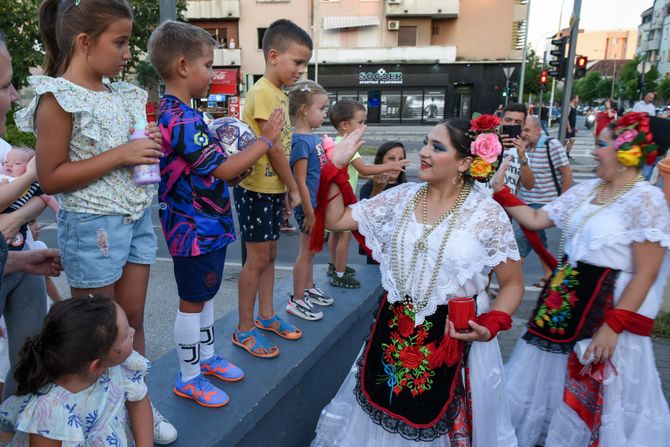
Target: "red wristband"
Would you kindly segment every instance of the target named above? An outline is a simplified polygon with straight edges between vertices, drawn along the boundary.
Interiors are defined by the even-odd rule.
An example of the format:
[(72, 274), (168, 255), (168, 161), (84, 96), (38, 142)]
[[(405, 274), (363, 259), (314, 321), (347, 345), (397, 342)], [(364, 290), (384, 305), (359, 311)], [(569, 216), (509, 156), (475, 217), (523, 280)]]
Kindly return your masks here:
[(512, 326), (512, 317), (503, 311), (493, 310), (482, 314), (475, 319), (476, 323), (487, 328), (491, 335), (490, 340), (496, 337), (499, 331), (504, 330), (509, 330)]
[(634, 312), (622, 309), (611, 309), (605, 313), (605, 322), (615, 333), (619, 334), (625, 330), (634, 334), (642, 336), (650, 336), (652, 332), (654, 320)]

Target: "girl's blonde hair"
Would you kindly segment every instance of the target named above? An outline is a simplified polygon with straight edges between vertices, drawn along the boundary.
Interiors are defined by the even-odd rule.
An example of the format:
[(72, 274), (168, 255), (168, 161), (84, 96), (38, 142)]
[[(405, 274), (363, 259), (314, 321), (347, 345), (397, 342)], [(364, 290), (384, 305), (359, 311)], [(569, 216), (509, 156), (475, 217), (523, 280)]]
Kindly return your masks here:
[(301, 80), (294, 85), (289, 92), (289, 115), (294, 121), (303, 106), (308, 108), (312, 103), (315, 96), (322, 95), (327, 95), (327, 91), (319, 84), (311, 80)]

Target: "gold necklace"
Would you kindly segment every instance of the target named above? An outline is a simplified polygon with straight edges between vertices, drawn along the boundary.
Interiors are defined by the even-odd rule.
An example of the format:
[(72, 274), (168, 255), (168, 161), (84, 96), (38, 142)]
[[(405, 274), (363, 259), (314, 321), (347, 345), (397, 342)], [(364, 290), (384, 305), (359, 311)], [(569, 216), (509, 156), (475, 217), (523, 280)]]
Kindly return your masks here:
[[(642, 175), (637, 175), (623, 186), (614, 196), (604, 201), (601, 199), (606, 185), (606, 181), (601, 181), (595, 186), (593, 191), (582, 199), (569, 213), (565, 220), (565, 229), (561, 234), (561, 238), (559, 244), (559, 257), (558, 261), (560, 262), (564, 254), (564, 245), (567, 238), (572, 238), (581, 231), (590, 219), (600, 212), (613, 204), (625, 194), (629, 191), (633, 189), (636, 184), (644, 179)], [(570, 231), (570, 225), (576, 210), (589, 201), (595, 192), (595, 199), (598, 204), (598, 208), (584, 216), (574, 230)]]
[[(391, 272), (394, 277), (396, 289), (405, 302), (411, 303), (417, 312), (426, 307), (436, 283), (447, 243), (456, 222), (456, 214), (465, 201), (471, 189), (470, 185), (466, 184), (461, 190), (453, 206), (439, 217), (435, 223), (427, 225), (427, 205), (428, 185), (426, 184), (416, 194), (406, 207), (402, 215), (392, 240), (391, 249)], [(441, 223), (450, 216), (452, 216), (438, 249), (438, 253), (428, 286), (422, 296), (416, 297), (411, 297), (407, 286), (411, 275), (416, 271), (419, 254), (427, 252), (428, 246), (428, 238)], [(406, 239), (407, 230), (411, 221), (411, 217), (419, 203), (423, 201), (423, 225), (421, 235), (412, 247), (412, 253), (407, 270), (402, 259), (401, 245)], [(423, 278), (426, 268), (426, 262), (422, 262), (418, 278)]]

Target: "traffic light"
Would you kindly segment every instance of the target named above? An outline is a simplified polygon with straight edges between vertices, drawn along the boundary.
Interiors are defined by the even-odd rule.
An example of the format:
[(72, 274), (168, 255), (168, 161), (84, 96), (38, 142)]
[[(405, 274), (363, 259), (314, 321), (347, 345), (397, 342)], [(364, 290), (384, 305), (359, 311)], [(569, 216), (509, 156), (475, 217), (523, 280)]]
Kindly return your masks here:
[(584, 77), (586, 75), (586, 71), (588, 60), (589, 59), (585, 56), (577, 56), (577, 58), (575, 62), (575, 68), (574, 77), (575, 79)]
[(552, 39), (551, 43), (555, 48), (549, 53), (556, 58), (549, 62), (549, 65), (555, 68), (547, 73), (558, 80), (562, 79), (565, 77), (567, 66), (567, 60), (565, 55), (566, 47), (568, 40), (568, 36), (564, 36), (556, 39)]
[(547, 82), (549, 74), (548, 70), (544, 69), (543, 69), (540, 74), (539, 80), (540, 84), (544, 86)]

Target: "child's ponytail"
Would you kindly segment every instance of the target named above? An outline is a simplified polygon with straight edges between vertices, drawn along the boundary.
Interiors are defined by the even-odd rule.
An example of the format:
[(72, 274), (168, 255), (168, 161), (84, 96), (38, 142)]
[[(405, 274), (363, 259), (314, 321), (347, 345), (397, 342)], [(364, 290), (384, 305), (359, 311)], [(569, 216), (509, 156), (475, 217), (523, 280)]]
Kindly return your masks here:
[(20, 359), (14, 374), (18, 385), (17, 394), (38, 393), (44, 387), (60, 377), (83, 372), (93, 360), (105, 360), (118, 335), (117, 320), (117, 305), (108, 298), (96, 296), (88, 298), (72, 298), (54, 304), (45, 319), (44, 325), (40, 334), (27, 339), (20, 352)]
[[(46, 75), (53, 77), (59, 75), (59, 68), (64, 64), (64, 60), (67, 56), (60, 50), (57, 37), (56, 27), (58, 19), (58, 13), (60, 0), (44, 0), (40, 6), (39, 11), (39, 27), (45, 52), (45, 57), (43, 65), (43, 69)], [(69, 56), (67, 58), (69, 63)]]

